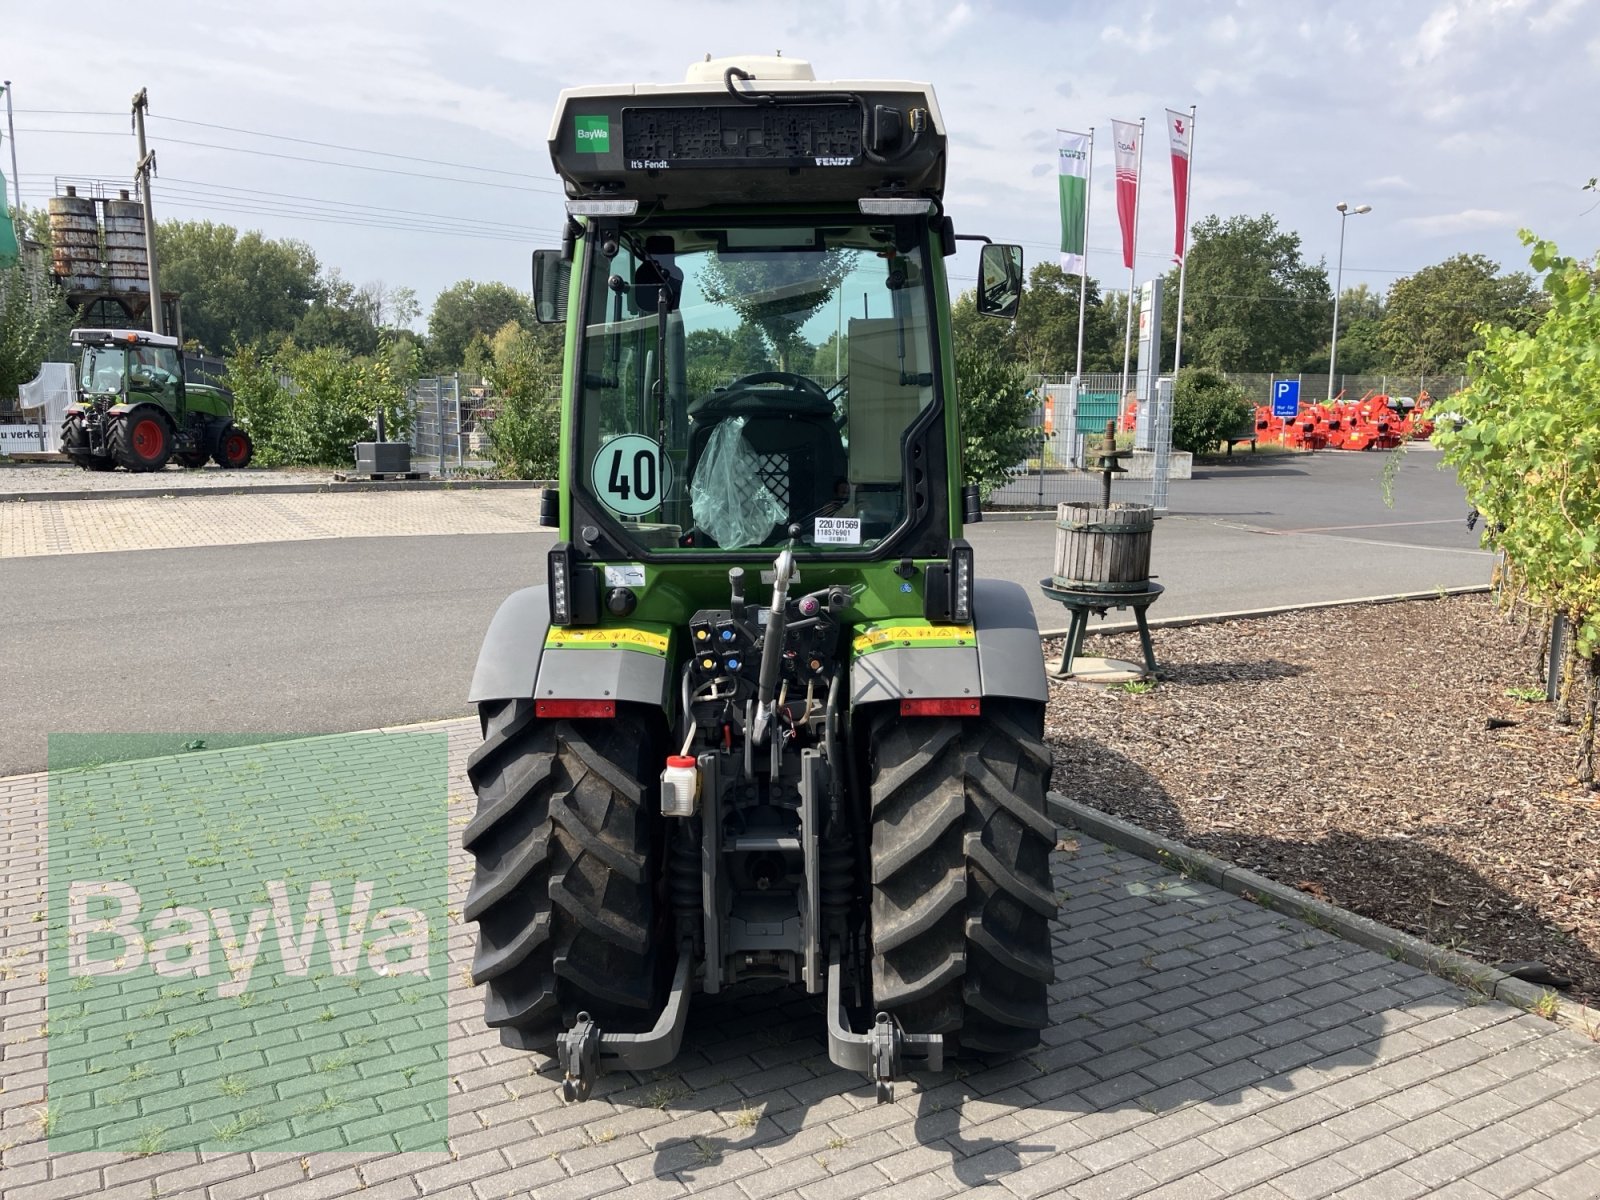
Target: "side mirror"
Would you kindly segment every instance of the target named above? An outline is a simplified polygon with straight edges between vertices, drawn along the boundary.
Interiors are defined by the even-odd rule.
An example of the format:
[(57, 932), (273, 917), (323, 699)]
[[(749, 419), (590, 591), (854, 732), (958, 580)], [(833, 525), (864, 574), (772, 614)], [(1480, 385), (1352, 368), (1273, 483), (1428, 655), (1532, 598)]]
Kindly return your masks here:
[(536, 250), (532, 257), (532, 286), (535, 318), (540, 324), (561, 323), (565, 321), (568, 301), (571, 270), (571, 260), (564, 260), (560, 250)]
[(1014, 318), (1019, 308), (1023, 285), (1023, 254), (1020, 245), (985, 244), (980, 253), (979, 282), (976, 294), (976, 309), (979, 314), (1009, 319)]

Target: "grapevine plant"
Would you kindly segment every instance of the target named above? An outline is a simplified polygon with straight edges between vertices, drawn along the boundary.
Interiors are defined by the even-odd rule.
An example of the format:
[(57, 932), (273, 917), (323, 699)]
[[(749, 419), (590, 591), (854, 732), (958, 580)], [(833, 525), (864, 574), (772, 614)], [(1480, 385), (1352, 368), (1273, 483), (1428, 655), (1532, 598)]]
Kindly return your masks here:
[(1485, 543), (1500, 551), (1531, 604), (1566, 617), (1575, 653), (1586, 669), (1589, 691), (1581, 745), (1583, 778), (1593, 781), (1595, 754), (1595, 693), (1600, 684), (1600, 427), (1600, 281), (1592, 265), (1560, 254), (1555, 244), (1524, 230), (1520, 234), (1535, 270), (1542, 273), (1549, 306), (1543, 320), (1533, 331), (1483, 327), (1484, 347), (1469, 357), (1470, 386), (1450, 399), (1451, 413), (1440, 415), (1434, 437), (1485, 522)]

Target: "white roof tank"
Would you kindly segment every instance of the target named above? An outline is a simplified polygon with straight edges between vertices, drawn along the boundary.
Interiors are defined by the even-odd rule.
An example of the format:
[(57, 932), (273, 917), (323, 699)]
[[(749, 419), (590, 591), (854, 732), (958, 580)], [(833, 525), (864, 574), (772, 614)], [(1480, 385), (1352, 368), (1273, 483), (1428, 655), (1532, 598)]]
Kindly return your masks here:
[(809, 61), (802, 59), (787, 59), (779, 55), (748, 55), (714, 58), (708, 54), (704, 61), (690, 64), (685, 76), (685, 84), (722, 84), (726, 71), (730, 68), (737, 68), (749, 74), (751, 78), (768, 81), (780, 80), (791, 81), (814, 81), (816, 77)]

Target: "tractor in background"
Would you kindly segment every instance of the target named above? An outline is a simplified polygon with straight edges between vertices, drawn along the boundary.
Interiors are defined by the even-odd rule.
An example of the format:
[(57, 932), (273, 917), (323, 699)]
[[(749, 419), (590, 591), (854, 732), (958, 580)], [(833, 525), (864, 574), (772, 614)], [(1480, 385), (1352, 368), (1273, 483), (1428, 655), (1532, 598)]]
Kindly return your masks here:
[(234, 470), (249, 465), (254, 449), (248, 433), (234, 421), (232, 393), (213, 385), (187, 382), (177, 339), (140, 330), (76, 329), (71, 334), (72, 345), (79, 349), (78, 399), (67, 407), (61, 438), (62, 450), (73, 463), (87, 470), (112, 470), (119, 465), (133, 472), (159, 471), (173, 460), (188, 468), (201, 468), (211, 461)]

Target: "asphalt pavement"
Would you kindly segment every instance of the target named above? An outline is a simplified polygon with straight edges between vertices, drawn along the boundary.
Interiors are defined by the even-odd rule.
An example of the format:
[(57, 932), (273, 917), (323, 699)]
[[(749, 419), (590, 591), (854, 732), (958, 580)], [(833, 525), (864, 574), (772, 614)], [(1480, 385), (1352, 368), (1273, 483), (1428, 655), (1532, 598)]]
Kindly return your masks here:
[[(542, 581), (551, 532), (352, 538), (0, 559), (6, 618), (0, 633), (0, 775), (43, 769), (51, 731), (265, 733), (319, 733), (459, 716), (479, 643), (496, 606), (512, 590)], [(1392, 509), (1382, 499), (1384, 455), (1248, 456), (1172, 485), (1172, 512), (1155, 527), (1152, 569), (1167, 589), (1151, 616), (1172, 617), (1487, 583), (1493, 561), (1465, 526), (1461, 489), (1431, 453), (1407, 454), (1394, 481)], [(981, 574), (1013, 579), (1029, 590), (1043, 629), (1064, 628), (1066, 614), (1038, 591), (1037, 580), (1050, 573), (1055, 527), (1048, 521), (988, 521), (968, 528)]]

